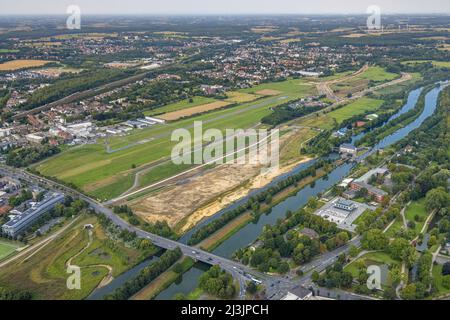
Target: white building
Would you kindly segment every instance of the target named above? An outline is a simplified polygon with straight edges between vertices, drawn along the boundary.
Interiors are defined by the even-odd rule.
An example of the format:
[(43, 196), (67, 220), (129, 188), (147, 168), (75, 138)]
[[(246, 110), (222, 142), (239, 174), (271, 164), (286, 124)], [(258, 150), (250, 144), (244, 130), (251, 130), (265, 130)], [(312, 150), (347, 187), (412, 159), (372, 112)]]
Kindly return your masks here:
[(40, 135), (36, 134), (32, 134), (34, 133), (30, 134), (29, 134), (25, 136), (26, 139), (31, 142), (34, 143), (40, 144), (44, 139), (44, 137)]

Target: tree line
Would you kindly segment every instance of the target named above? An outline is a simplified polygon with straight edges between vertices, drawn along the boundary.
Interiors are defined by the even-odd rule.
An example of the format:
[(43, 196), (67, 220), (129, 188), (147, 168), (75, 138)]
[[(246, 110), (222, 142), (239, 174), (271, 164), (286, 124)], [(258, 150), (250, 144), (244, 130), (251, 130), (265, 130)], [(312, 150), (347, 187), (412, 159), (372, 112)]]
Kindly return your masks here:
[(141, 271), (138, 276), (133, 279), (128, 281), (121, 287), (117, 289), (111, 294), (105, 296), (104, 300), (127, 300), (146, 286), (168, 269), (182, 257), (182, 252), (180, 248), (176, 248), (176, 249), (172, 251), (168, 250), (155, 262)]

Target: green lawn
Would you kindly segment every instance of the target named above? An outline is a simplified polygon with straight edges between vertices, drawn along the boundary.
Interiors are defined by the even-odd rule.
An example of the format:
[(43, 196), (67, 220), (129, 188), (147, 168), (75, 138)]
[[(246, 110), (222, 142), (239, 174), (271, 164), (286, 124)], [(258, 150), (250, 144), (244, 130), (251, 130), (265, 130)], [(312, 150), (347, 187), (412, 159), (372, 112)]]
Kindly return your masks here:
[[(426, 211), (425, 204), (425, 199), (420, 199), (419, 201), (415, 201), (411, 203), (408, 207), (405, 212), (405, 216), (408, 221), (413, 221), (415, 224), (415, 229), (416, 233), (420, 233), (428, 216), (427, 209)], [(420, 217), (420, 221), (418, 223), (415, 219), (416, 215)]]
[(1, 260), (9, 256), (15, 252), (17, 248), (21, 247), (18, 244), (2, 240), (0, 242), (0, 260)]
[(403, 226), (403, 222), (401, 218), (397, 218), (399, 219), (396, 219), (393, 225), (387, 230), (386, 235), (389, 237), (394, 237), (396, 233), (400, 231), (401, 230)]
[(346, 80), (332, 85), (332, 89), (340, 95), (345, 95), (349, 93), (353, 93), (364, 89), (368, 87), (370, 82), (377, 84), (386, 82), (391, 81), (399, 77), (399, 74), (387, 72), (384, 68), (376, 66), (371, 66), (364, 72)]
[(205, 104), (211, 103), (216, 101), (215, 99), (206, 97), (197, 96), (192, 98), (194, 100), (191, 102), (187, 99), (171, 104), (152, 110), (150, 110), (143, 113), (147, 116), (151, 116), (158, 115), (170, 112), (172, 112), (188, 108), (194, 107)]

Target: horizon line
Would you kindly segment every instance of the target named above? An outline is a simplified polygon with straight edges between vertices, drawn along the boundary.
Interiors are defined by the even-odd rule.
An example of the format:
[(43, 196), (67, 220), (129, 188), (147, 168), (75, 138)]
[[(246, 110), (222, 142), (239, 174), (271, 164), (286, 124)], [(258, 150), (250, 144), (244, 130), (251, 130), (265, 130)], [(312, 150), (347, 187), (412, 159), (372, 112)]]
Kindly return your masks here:
[[(324, 12), (296, 13), (267, 13), (259, 12), (250, 13), (252, 12), (232, 13), (222, 13), (218, 12), (204, 13), (95, 13), (89, 12), (85, 13), (81, 13), (86, 16), (165, 16), (226, 16), (286, 16), (366, 16), (367, 12), (347, 12), (349, 13), (342, 12), (338, 13)], [(427, 15), (446, 16), (450, 16), (450, 13), (436, 12), (393, 12), (384, 12), (383, 15), (407, 15), (422, 16)], [(56, 17), (59, 16), (66, 17), (68, 14), (54, 13), (0, 13), (0, 17), (11, 16), (52, 16)]]

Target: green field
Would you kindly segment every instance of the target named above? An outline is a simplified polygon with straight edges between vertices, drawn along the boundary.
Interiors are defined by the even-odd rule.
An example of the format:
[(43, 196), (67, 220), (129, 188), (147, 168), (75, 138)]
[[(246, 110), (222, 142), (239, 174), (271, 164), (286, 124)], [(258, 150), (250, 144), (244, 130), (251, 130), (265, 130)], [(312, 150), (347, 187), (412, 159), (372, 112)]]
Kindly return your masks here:
[(437, 292), (436, 296), (446, 295), (450, 293), (450, 288), (445, 288), (442, 283), (442, 277), (443, 279), (442, 270), (443, 269), (442, 265), (434, 265), (432, 271), (432, 273), (435, 285), (438, 292)]
[(370, 66), (368, 70), (362, 73), (348, 79), (342, 82), (334, 84), (330, 87), (339, 95), (344, 96), (350, 93), (354, 93), (360, 91), (369, 87), (370, 82), (377, 84), (386, 82), (391, 81), (399, 77), (398, 74), (391, 73), (380, 67), (376, 66)]
[(359, 273), (359, 269), (358, 264), (364, 264), (365, 268), (371, 265), (382, 265), (386, 264), (391, 268), (394, 266), (400, 266), (400, 262), (395, 260), (390, 257), (390, 255), (384, 252), (373, 252), (369, 253), (354, 261), (345, 267), (344, 270), (351, 273), (353, 277), (358, 277)]
[(389, 81), (393, 80), (399, 76), (398, 74), (388, 72), (384, 69), (381, 67), (375, 66), (371, 66), (367, 71), (362, 73), (356, 77), (354, 78), (356, 79), (360, 79), (377, 82), (382, 82)]
[(431, 62), (434, 66), (442, 68), (450, 68), (450, 61), (445, 61), (427, 60), (411, 60), (402, 62), (404, 64), (411, 64), (411, 65), (428, 62)]
[(403, 227), (403, 222), (401, 218), (397, 218), (392, 226), (387, 230), (386, 235), (389, 237), (395, 237), (395, 236)]
[(206, 97), (197, 96), (192, 98), (193, 101), (191, 102), (187, 99), (171, 104), (152, 110), (150, 110), (143, 113), (147, 116), (149, 116), (160, 115), (166, 113), (172, 112), (188, 108), (194, 107), (205, 104), (211, 103), (216, 101), (215, 99)]
[(335, 123), (341, 124), (345, 120), (357, 115), (363, 114), (370, 111), (371, 112), (375, 111), (380, 108), (384, 101), (383, 100), (367, 98), (361, 98), (345, 106), (324, 115), (321, 114), (318, 118), (314, 116), (299, 120), (298, 124), (303, 126), (316, 127), (322, 129), (330, 129), (334, 127)]
[(1, 240), (0, 243), (0, 260), (1, 260), (9, 256), (14, 253), (19, 246), (18, 244)]
[[(415, 224), (415, 229), (416, 233), (420, 233), (428, 216), (427, 209), (426, 211), (425, 204), (425, 199), (420, 199), (422, 200), (412, 202), (408, 207), (405, 212), (405, 216), (408, 221), (413, 221)], [(420, 217), (420, 221), (419, 222), (415, 220), (416, 215)]]
[(396, 94), (398, 93), (407, 91), (409, 89), (408, 87), (417, 82), (421, 80), (422, 80), (422, 76), (418, 73), (411, 73), (412, 79), (398, 84), (381, 89), (373, 93), (376, 95), (383, 95)]
[[(243, 103), (233, 108), (218, 111), (164, 125), (157, 125), (141, 130), (135, 130), (130, 134), (124, 137), (111, 138), (109, 142), (111, 149), (117, 149), (138, 142), (146, 141), (115, 153), (108, 154), (105, 149), (104, 141), (100, 140), (97, 144), (70, 149), (40, 164), (35, 168), (42, 174), (75, 184), (86, 192), (102, 200), (108, 199), (119, 195), (131, 187), (134, 180), (133, 175), (137, 171), (131, 168), (150, 164), (161, 159), (169, 157), (172, 149), (176, 142), (170, 142), (170, 136), (173, 130), (181, 128), (188, 128), (192, 134), (193, 129), (188, 127), (193, 125), (194, 121), (204, 121), (203, 130), (214, 128), (222, 130), (228, 129), (249, 128), (259, 123), (261, 119), (271, 113), (271, 108), (289, 100), (307, 96), (315, 93), (315, 87), (304, 83), (303, 80), (288, 80), (284, 82), (268, 83), (251, 89), (256, 91), (266, 88), (282, 91), (282, 97), (266, 97), (254, 102)], [(150, 177), (145, 177), (146, 181), (155, 181)], [(168, 170), (167, 175), (171, 175), (172, 171)], [(173, 172), (178, 171), (175, 167)]]

